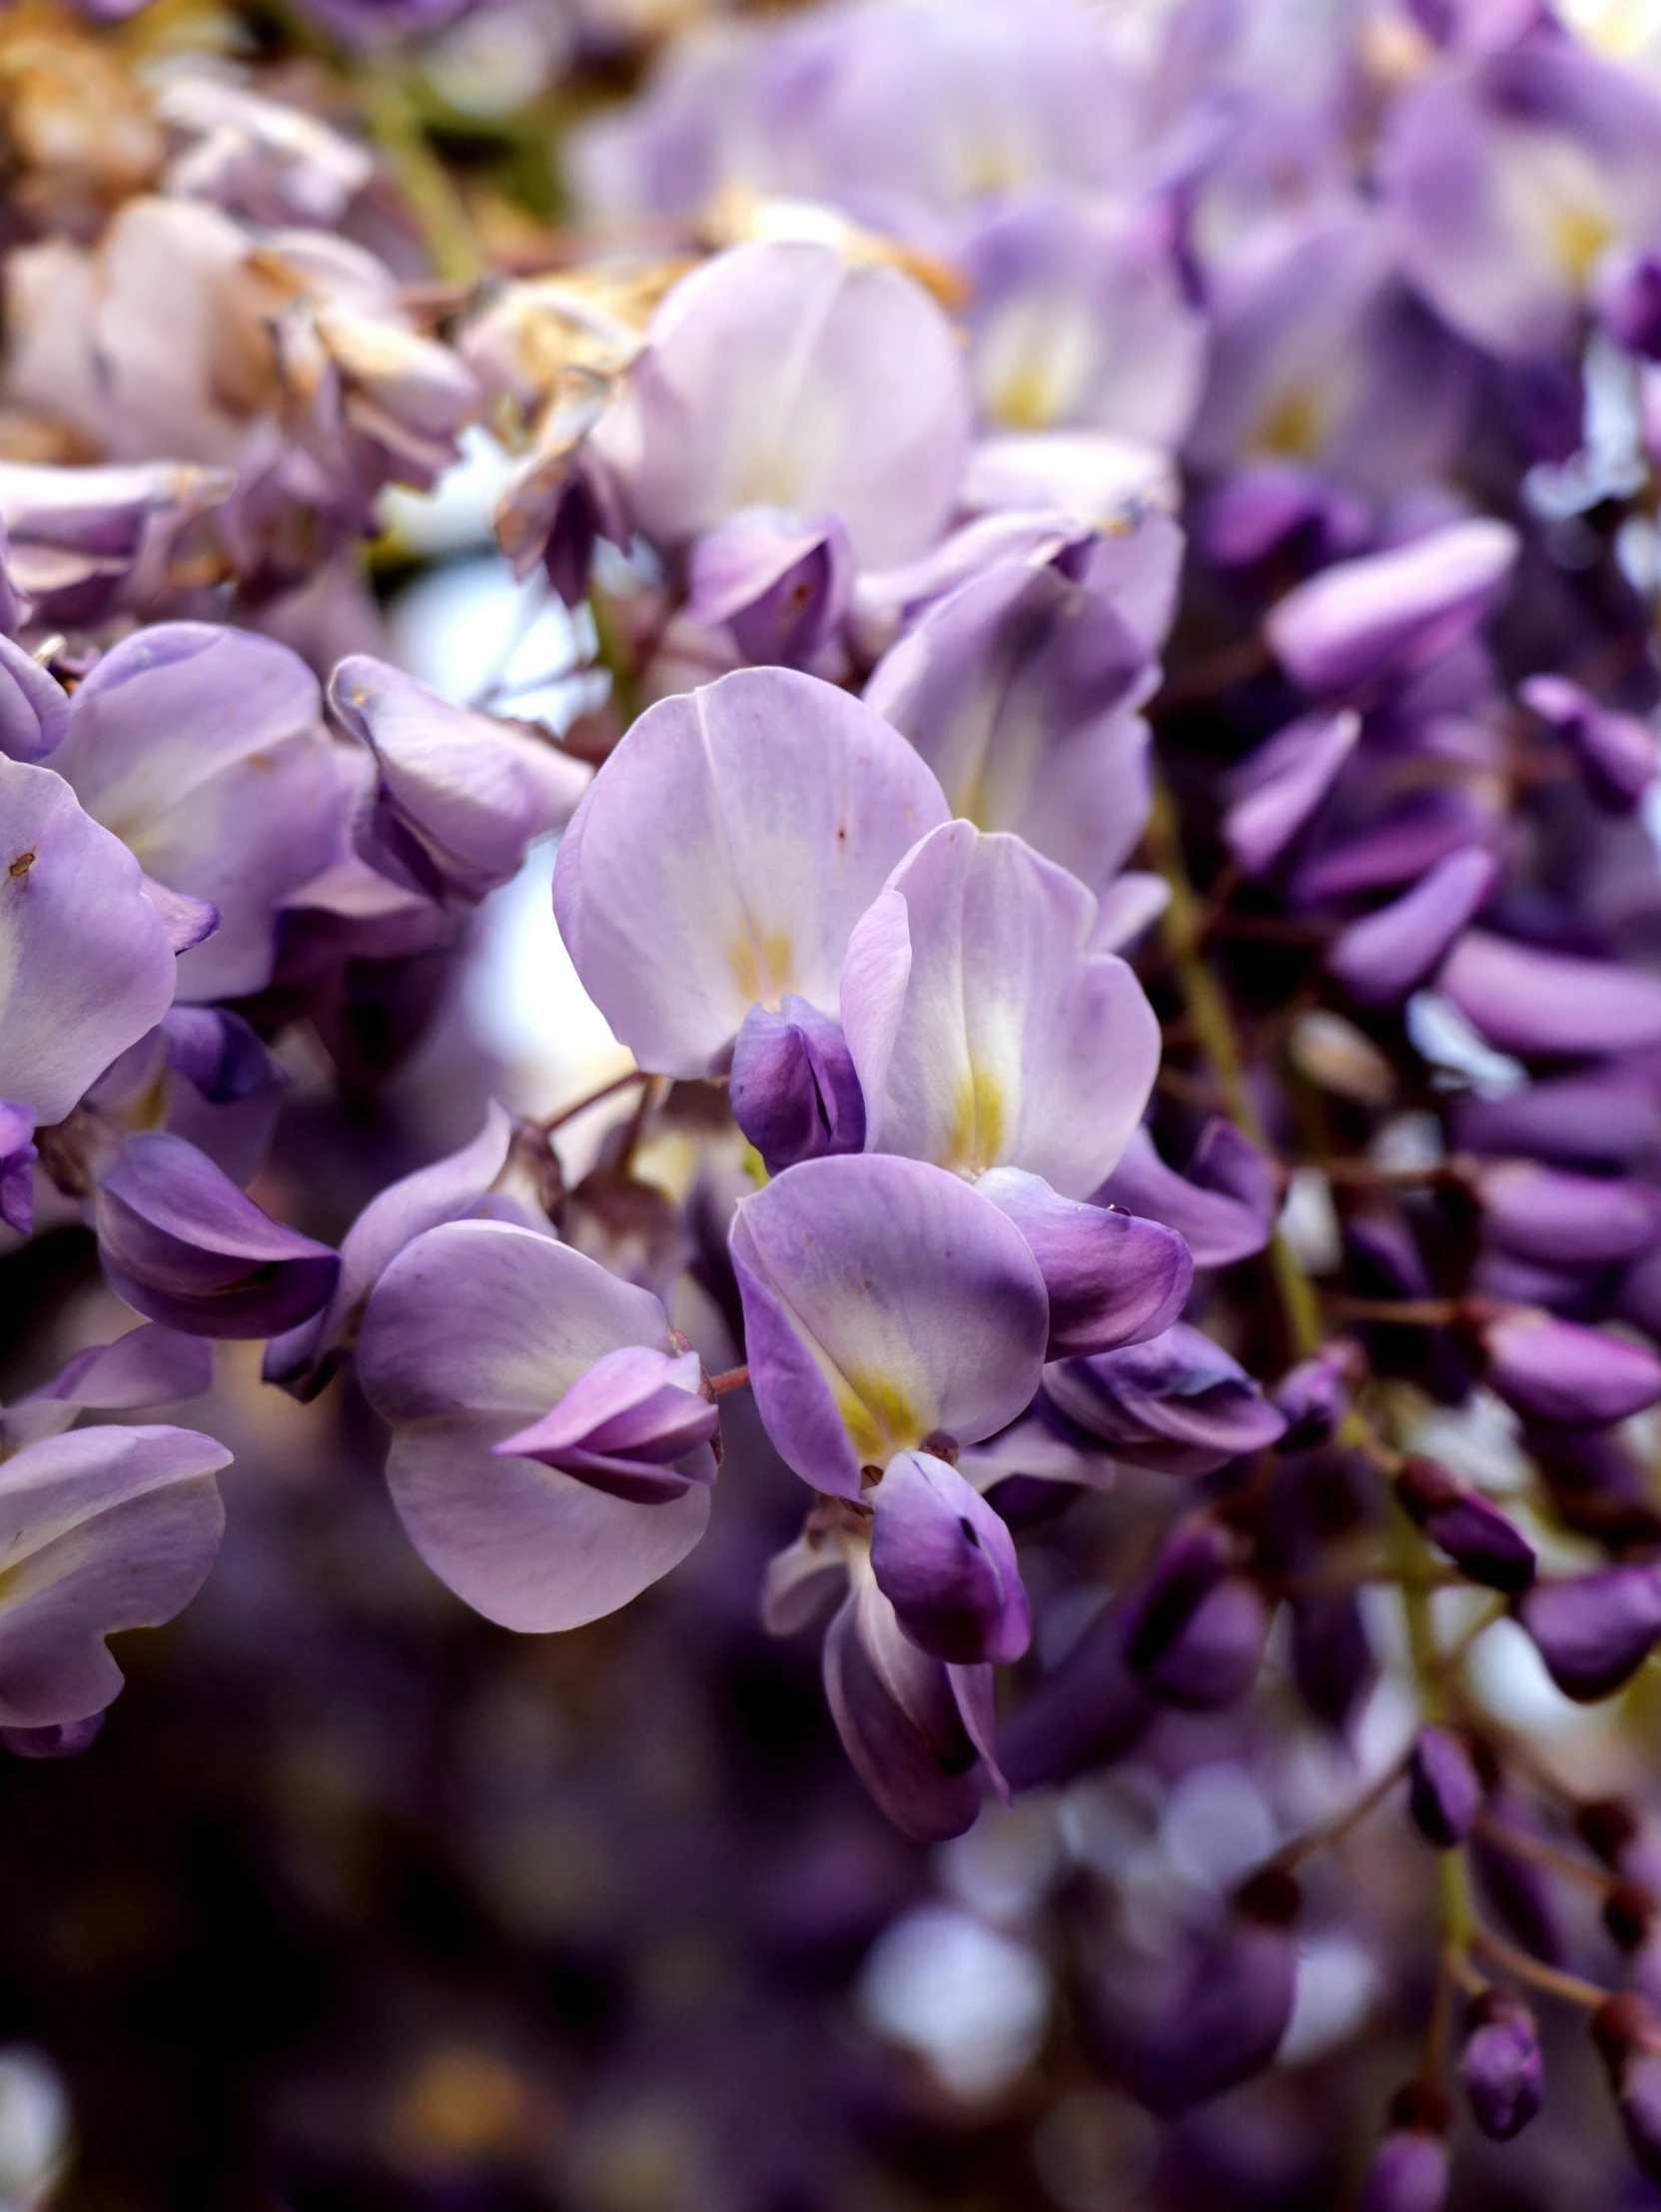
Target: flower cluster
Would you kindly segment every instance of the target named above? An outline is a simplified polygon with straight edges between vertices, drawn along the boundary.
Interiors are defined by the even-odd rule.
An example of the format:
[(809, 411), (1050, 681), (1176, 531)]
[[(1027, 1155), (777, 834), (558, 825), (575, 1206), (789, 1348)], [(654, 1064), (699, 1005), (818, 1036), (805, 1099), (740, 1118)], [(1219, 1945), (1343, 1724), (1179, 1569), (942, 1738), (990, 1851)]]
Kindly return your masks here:
[[(1630, 1731), (1661, 1636), (1661, 56), (1621, 54), (1535, 0), (1102, 10), (1079, 0), (850, 0), (670, 40), (636, 98), (584, 114), (561, 148), (581, 224), (508, 200), (526, 134), (502, 126), (501, 177), (445, 167), (445, 105), (523, 7), (319, 0), (304, 15), (317, 77), (182, 63), (147, 9), (31, 5), (0, 21), (0, 108), (17, 155), (0, 255), (0, 1218), (18, 1264), (57, 1236), (97, 1252), (110, 1341), (27, 1336), (1, 1423), (0, 1742), (27, 1758), (85, 1752), (122, 1682), (104, 1638), (175, 1617), (210, 1573), (224, 1525), (214, 1436), (130, 1417), (235, 1397), (214, 1340), (263, 1345), (263, 1383), (317, 1409), (357, 1392), (390, 1433), (386, 1484), (414, 1551), (467, 1608), (520, 1635), (580, 1629), (672, 1574), (758, 1468), (799, 1477), (799, 1516), (745, 1595), (777, 1637), (818, 1633), (824, 1702), (858, 1781), (906, 1838), (942, 1844), (1017, 1800), (1150, 1829), (1208, 1773), (1256, 1810), (1190, 1877), (1088, 1842), (1046, 1901), (1094, 2068), (1173, 2123), (1294, 2052), (1318, 1946), (1346, 1925), (1423, 2039), (1417, 2067), (1378, 2086), (1367, 2212), (1430, 2212), (1453, 2199), (1454, 2099), (1498, 2143), (1551, 2111), (1541, 2010), (1584, 2017), (1634, 2156), (1661, 2180), (1661, 1782)], [(626, 1072), (540, 1116), (454, 1043), (448, 988), (476, 957), (475, 915), (551, 835), (557, 935)], [(407, 671), (380, 603), (419, 560), (419, 498), (482, 472), (527, 624), (556, 610), (586, 689), (537, 721), (480, 654), (462, 700)], [(641, 26), (573, 5), (536, 31), (593, 110)], [(416, 1069), (447, 1106), (392, 1137)], [(1387, 1802), (1401, 1873), (1359, 1862)]]

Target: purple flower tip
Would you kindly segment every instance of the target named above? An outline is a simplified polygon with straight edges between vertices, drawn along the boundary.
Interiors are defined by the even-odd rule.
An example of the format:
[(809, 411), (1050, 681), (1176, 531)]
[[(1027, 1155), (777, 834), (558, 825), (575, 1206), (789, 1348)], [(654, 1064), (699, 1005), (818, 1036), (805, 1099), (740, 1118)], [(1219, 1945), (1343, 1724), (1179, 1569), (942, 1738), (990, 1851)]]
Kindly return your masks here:
[(1424, 1727), (1417, 1733), (1409, 1760), (1409, 1806), (1413, 1821), (1428, 1841), (1440, 1848), (1450, 1848), (1462, 1843), (1470, 1833), (1481, 1807), (1483, 1790), (1468, 1749), (1459, 1737), (1440, 1727)]
[(1481, 1992), (1471, 2003), (1460, 2069), (1472, 2113), (1482, 2131), (1495, 2140), (1510, 2140), (1539, 2113), (1543, 2100), (1543, 2059), (1534, 2017), (1517, 1990), (1498, 1984)]
[(795, 994), (784, 994), (778, 1014), (758, 1005), (748, 1011), (734, 1048), (728, 1097), (735, 1121), (760, 1155), (770, 1176), (804, 1159), (861, 1151), (866, 1135), (865, 1101), (849, 1049), (839, 1024)]
[(707, 1459), (689, 1469), (680, 1463), (716, 1436), (719, 1418), (713, 1401), (699, 1394), (701, 1368), (695, 1352), (676, 1357), (645, 1345), (625, 1345), (598, 1358), (542, 1419), (491, 1446), (496, 1455), (532, 1459), (632, 1503), (649, 1504), (681, 1496), (693, 1480), (713, 1480), (713, 1463)]

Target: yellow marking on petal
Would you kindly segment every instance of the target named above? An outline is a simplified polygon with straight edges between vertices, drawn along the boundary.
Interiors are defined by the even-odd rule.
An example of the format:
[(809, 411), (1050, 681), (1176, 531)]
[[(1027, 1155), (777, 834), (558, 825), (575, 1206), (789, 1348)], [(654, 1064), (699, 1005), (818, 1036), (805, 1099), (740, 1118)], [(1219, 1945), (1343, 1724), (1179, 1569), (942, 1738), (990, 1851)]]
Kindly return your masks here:
[(939, 1163), (968, 1178), (974, 1179), (1001, 1160), (1007, 1129), (1007, 1111), (1001, 1086), (990, 1070), (972, 1063), (968, 1077), (961, 1084), (956, 1095), (946, 1156)]
[(749, 1000), (776, 1012), (783, 995), (795, 989), (793, 947), (786, 931), (774, 931), (742, 936), (729, 945), (728, 960), (740, 991)]
[(1303, 459), (1311, 457), (1320, 447), (1325, 428), (1324, 411), (1319, 396), (1306, 388), (1294, 388), (1281, 396), (1260, 422), (1255, 442), (1259, 451), (1286, 458)]
[(1057, 379), (1043, 360), (1029, 360), (1004, 378), (992, 395), (991, 412), (1000, 423), (1015, 430), (1039, 430), (1053, 426), (1058, 410)]
[(931, 1428), (913, 1409), (902, 1388), (881, 1373), (832, 1370), (828, 1378), (839, 1417), (860, 1463), (883, 1466), (900, 1451), (918, 1447)]
[(1594, 264), (1615, 235), (1614, 227), (1605, 214), (1595, 208), (1569, 203), (1553, 208), (1548, 219), (1548, 237), (1551, 253), (1564, 275), (1577, 285), (1583, 283)]

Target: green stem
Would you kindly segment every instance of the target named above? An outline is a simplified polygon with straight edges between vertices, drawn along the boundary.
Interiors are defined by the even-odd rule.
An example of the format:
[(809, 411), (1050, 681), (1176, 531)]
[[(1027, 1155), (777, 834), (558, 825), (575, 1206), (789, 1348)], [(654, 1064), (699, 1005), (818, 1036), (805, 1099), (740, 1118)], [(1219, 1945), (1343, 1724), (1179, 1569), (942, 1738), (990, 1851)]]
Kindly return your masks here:
[[(1189, 875), (1183, 853), (1177, 811), (1169, 786), (1156, 772), (1146, 843), (1151, 861), (1168, 886), (1171, 898), (1161, 924), (1164, 948), (1183, 995), (1196, 1038), (1230, 1115), (1242, 1132), (1273, 1156), (1249, 1093), (1227, 999), (1204, 956), (1206, 917)], [(1283, 1236), (1276, 1230), (1265, 1252), (1295, 1357), (1307, 1357), (1320, 1348), (1324, 1335), (1316, 1292)]]
[(416, 109), (399, 75), (391, 67), (374, 71), (363, 82), (365, 124), (421, 230), (435, 276), (442, 280), (471, 286), (484, 271), (466, 210), (446, 170), (434, 153)]
[(586, 598), (596, 638), (595, 662), (607, 672), (611, 683), (611, 694), (622, 728), (626, 731), (641, 710), (637, 677), (609, 596), (598, 584), (591, 584)]

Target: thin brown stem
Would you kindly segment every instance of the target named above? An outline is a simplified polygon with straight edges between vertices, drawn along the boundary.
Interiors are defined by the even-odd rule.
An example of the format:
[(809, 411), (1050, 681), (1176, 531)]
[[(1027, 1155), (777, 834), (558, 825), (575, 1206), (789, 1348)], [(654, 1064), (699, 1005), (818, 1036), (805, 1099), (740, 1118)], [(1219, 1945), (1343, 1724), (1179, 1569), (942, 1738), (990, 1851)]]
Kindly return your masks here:
[(1510, 1943), (1482, 1928), (1475, 1928), (1470, 1937), (1471, 1947), (1511, 1976), (1588, 2010), (1596, 2010), (1609, 2000), (1609, 1991), (1576, 1975), (1543, 1964)]
[(631, 1070), (532, 1125), (543, 1135), (548, 1135), (592, 1107), (632, 1086), (648, 1084), (652, 1079), (645, 1071)]
[(1477, 1832), (1494, 1846), (1605, 1897), (1619, 1885), (1618, 1877), (1575, 1856), (1545, 1840), (1514, 1829), (1486, 1814), (1480, 1814), (1475, 1824)]
[(1405, 1326), (1450, 1327), (1459, 1319), (1463, 1310), (1459, 1301), (1447, 1299), (1392, 1300), (1361, 1297), (1339, 1292), (1323, 1293), (1326, 1304), (1339, 1318)]
[(707, 1388), (710, 1395), (717, 1399), (747, 1386), (750, 1380), (750, 1369), (746, 1362), (712, 1377), (706, 1377)]
[(1406, 1772), (1407, 1755), (1403, 1753), (1366, 1791), (1339, 1814), (1281, 1846), (1266, 1864), (1291, 1873), (1320, 1851), (1338, 1842), (1369, 1815), (1389, 1794)]

